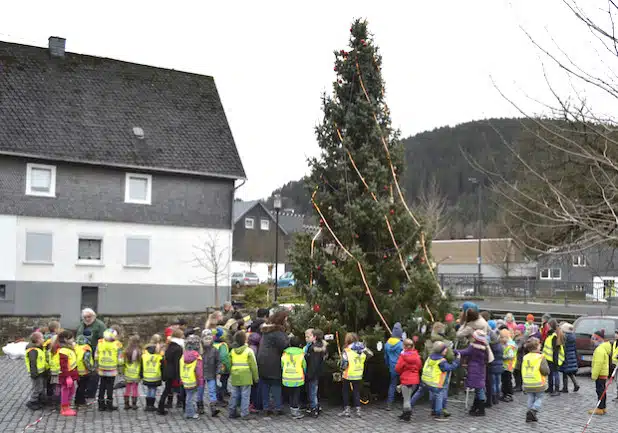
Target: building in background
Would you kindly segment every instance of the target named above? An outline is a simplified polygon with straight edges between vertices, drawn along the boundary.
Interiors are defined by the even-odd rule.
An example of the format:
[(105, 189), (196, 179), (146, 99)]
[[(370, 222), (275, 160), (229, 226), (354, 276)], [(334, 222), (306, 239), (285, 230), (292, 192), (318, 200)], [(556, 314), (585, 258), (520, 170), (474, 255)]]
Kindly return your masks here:
[[(0, 42), (0, 234), (0, 314), (61, 314), (63, 326), (76, 326), (81, 308), (89, 305), (103, 315), (148, 312), (196, 311), (215, 304), (214, 286), (217, 279), (221, 301), (229, 298), (234, 189), (235, 181), (246, 176), (212, 77), (65, 52), (65, 39), (52, 37), (47, 48)], [(220, 262), (214, 274), (205, 251)]]

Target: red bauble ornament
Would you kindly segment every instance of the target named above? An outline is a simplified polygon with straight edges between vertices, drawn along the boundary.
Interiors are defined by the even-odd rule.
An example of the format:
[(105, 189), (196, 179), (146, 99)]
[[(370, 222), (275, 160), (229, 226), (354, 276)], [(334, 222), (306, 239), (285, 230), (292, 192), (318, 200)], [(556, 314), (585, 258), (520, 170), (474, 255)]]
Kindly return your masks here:
[(385, 192), (386, 190), (387, 192), (389, 188), (386, 184), (384, 187)]
[(338, 264), (337, 263), (336, 260), (333, 260), (332, 263), (334, 265)]
[(454, 321), (454, 317), (452, 313), (447, 313), (445, 317), (445, 322), (448, 323), (452, 323)]
[(355, 234), (355, 238), (358, 239), (359, 239), (359, 235), (357, 234)]
[(389, 289), (388, 293), (391, 294), (393, 294), (393, 290), (391, 289)]
[(367, 42), (363, 39), (362, 38), (360, 42), (363, 46), (367, 46)]
[(334, 69), (335, 72), (339, 69), (335, 66)]
[(351, 32), (353, 32), (353, 28), (351, 26), (350, 31)]
[(388, 258), (388, 255), (386, 254), (384, 254), (383, 258), (386, 259)]
[(338, 81), (339, 84), (342, 84), (343, 81), (340, 79)]
[(394, 209), (391, 209), (390, 212), (391, 215), (394, 215), (395, 213)]
[(321, 266), (317, 266), (317, 270), (320, 271), (321, 270)]
[(314, 304), (313, 307), (313, 311), (316, 313), (320, 312), (320, 305), (318, 304)]
[(344, 50), (340, 50), (340, 54), (343, 55), (345, 54), (345, 51)]
[(415, 343), (418, 342), (419, 338), (417, 335), (414, 335), (412, 338), (412, 339)]
[(425, 260), (422, 256), (420, 259), (420, 263), (425, 263)]
[(324, 224), (324, 220), (322, 219), (320, 219), (319, 224), (321, 226), (325, 225)]

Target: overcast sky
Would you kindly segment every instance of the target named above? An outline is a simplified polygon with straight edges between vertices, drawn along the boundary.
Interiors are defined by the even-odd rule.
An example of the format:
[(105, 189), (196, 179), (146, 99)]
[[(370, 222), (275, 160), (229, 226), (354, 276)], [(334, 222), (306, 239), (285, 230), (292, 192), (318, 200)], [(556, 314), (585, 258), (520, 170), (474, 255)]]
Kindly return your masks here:
[[(543, 82), (542, 59), (518, 26), (523, 26), (544, 43), (551, 44), (550, 35), (586, 64), (592, 62), (589, 46), (590, 35), (572, 16), (560, 0), (450, 0), (378, 1), (351, 0), (298, 2), (294, 1), (118, 1), (94, 2), (58, 1), (4, 1), (0, 18), (0, 40), (45, 46), (50, 35), (65, 37), (69, 51), (182, 70), (214, 76), (249, 180), (237, 193), (244, 199), (262, 198), (286, 181), (299, 179), (307, 171), (306, 157), (318, 153), (313, 128), (321, 118), (320, 93), (329, 90), (334, 77), (332, 52), (346, 47), (351, 21), (356, 17), (366, 18), (384, 57), (383, 70), (394, 125), (406, 136), (437, 127), (488, 117), (510, 116), (517, 113), (495, 90), (492, 79), (511, 96), (517, 98), (527, 109), (531, 109), (529, 98), (546, 98), (547, 89)], [(551, 79), (568, 90), (568, 84), (557, 72)], [(604, 1), (586, 0), (586, 4), (606, 5)]]

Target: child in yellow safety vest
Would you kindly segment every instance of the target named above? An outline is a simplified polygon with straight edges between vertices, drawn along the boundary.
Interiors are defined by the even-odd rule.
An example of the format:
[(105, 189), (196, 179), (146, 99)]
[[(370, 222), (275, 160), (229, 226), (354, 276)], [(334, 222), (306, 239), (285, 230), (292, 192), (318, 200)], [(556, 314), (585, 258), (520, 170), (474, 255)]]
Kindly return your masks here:
[(190, 419), (199, 419), (199, 415), (196, 412), (196, 405), (199, 388), (204, 386), (203, 373), (203, 361), (200, 352), (200, 338), (195, 335), (191, 335), (186, 338), (183, 356), (181, 357), (179, 367), (180, 377), (184, 391), (185, 399), (185, 418)]
[(61, 330), (61, 324), (57, 321), (50, 321), (47, 326), (48, 332), (44, 334), (44, 338), (43, 349), (46, 354), (49, 372), (46, 383), (48, 400), (59, 405), (60, 388), (58, 382), (58, 378), (60, 370), (59, 359), (57, 354), (52, 353), (52, 348), (55, 342), (57, 335)]
[(300, 393), (305, 381), (305, 377), (307, 366), (304, 352), (302, 348), (303, 344), (302, 340), (295, 336), (290, 339), (290, 347), (286, 348), (281, 356), (282, 376), (282, 382), (283, 386), (289, 389), (290, 409), (292, 418), (301, 420), (304, 416), (300, 409)]
[(145, 348), (141, 357), (143, 384), (147, 387), (145, 412), (152, 412), (156, 411), (155, 405), (157, 388), (161, 385), (162, 381), (163, 354), (162, 349), (162, 337), (158, 334), (154, 334), (151, 338), (149, 343)]
[(86, 405), (86, 394), (94, 369), (94, 361), (92, 351), (88, 337), (84, 335), (80, 335), (76, 340), (76, 343), (74, 348), (77, 358), (77, 366), (79, 377), (76, 394), (75, 401), (76, 406)]
[(141, 362), (142, 350), (140, 346), (140, 339), (138, 335), (134, 335), (129, 338), (128, 344), (123, 356), (124, 362), (124, 374), (126, 385), (124, 393), (124, 409), (127, 410), (131, 409), (136, 410), (138, 409), (137, 403), (139, 395), (138, 387), (141, 375)]
[(359, 339), (355, 333), (346, 333), (344, 341), (345, 348), (342, 353), (341, 368), (343, 371), (343, 394), (344, 410), (337, 416), (350, 417), (349, 396), (350, 387), (353, 395), (353, 403), (358, 417), (361, 417), (360, 398), (360, 389), (362, 382), (364, 371), (364, 367), (367, 356), (373, 355)]
[(228, 408), (229, 418), (239, 418), (237, 410), (240, 405), (240, 418), (247, 419), (250, 415), (249, 409), (251, 389), (252, 385), (258, 382), (258, 370), (255, 356), (246, 343), (247, 337), (245, 331), (238, 331), (234, 336), (234, 341), (233, 348), (230, 354), (231, 362), (230, 376), (231, 378), (232, 391)]
[(75, 416), (76, 412), (69, 406), (75, 394), (76, 386), (79, 376), (77, 368), (77, 356), (74, 350), (74, 344), (73, 335), (70, 331), (64, 330), (58, 334), (55, 345), (52, 349), (58, 354), (60, 367), (59, 382), (61, 389), (61, 410), (60, 414), (63, 416)]
[(598, 399), (598, 403), (596, 408), (589, 411), (589, 414), (600, 415), (605, 415), (606, 411), (606, 402), (607, 394), (605, 389), (607, 380), (612, 373), (611, 369), (612, 353), (612, 343), (605, 340), (605, 332), (603, 329), (595, 331), (591, 339), (596, 348), (593, 353), (591, 379), (595, 381), (596, 390)]
[(530, 337), (525, 344), (525, 349), (528, 353), (523, 357), (521, 369), (523, 385), (523, 389), (526, 393), (528, 397), (527, 411), (526, 416), (526, 422), (534, 422), (538, 421), (537, 415), (541, 408), (543, 396), (547, 388), (547, 377), (550, 373), (550, 369), (547, 361), (544, 355), (540, 353), (540, 340), (534, 337)]
[(223, 327), (217, 327), (213, 334), (214, 342), (213, 347), (219, 351), (220, 359), (219, 381), (217, 392), (218, 401), (223, 404), (224, 398), (228, 391), (228, 382), (230, 375), (230, 367), (231, 369), (229, 347), (226, 341), (226, 333)]
[(500, 332), (500, 342), (503, 348), (503, 371), (501, 380), (502, 388), (502, 395), (500, 400), (506, 402), (513, 402), (513, 373), (517, 357), (517, 346), (513, 338), (513, 332), (509, 329), (502, 329)]
[[(450, 416), (442, 411), (442, 393), (448, 392), (448, 388), (444, 387), (446, 377), (448, 372), (455, 370), (459, 367), (460, 361), (460, 356), (458, 352), (455, 360), (449, 364), (445, 357), (448, 352), (448, 347), (443, 341), (437, 341), (433, 343), (432, 353), (427, 359), (424, 364), (421, 377), (421, 383), (419, 388), (413, 396), (410, 403), (412, 409), (416, 402), (428, 392), (430, 393), (431, 399), (434, 403), (434, 419), (437, 421), (444, 421)], [(410, 421), (411, 411), (406, 414), (403, 420)]]
[(32, 386), (29, 400), (26, 405), (30, 410), (37, 410), (41, 409), (45, 401), (45, 390), (47, 374), (47, 358), (43, 348), (44, 339), (42, 333), (38, 332), (33, 332), (30, 338), (30, 342), (26, 348), (25, 359), (26, 368), (30, 376)]
[(560, 395), (560, 382), (559, 369), (562, 365), (565, 359), (564, 344), (564, 336), (560, 328), (556, 319), (550, 319), (547, 324), (548, 326), (548, 331), (543, 346), (543, 353), (548, 363), (550, 370), (550, 374), (548, 379), (549, 391), (553, 397)]
[(118, 375), (119, 369), (124, 365), (121, 346), (117, 340), (117, 331), (110, 329), (104, 330), (104, 338), (99, 340), (95, 354), (97, 372), (100, 378), (99, 383), (98, 405), (100, 411), (111, 411), (119, 409), (113, 405), (113, 394), (115, 377)]

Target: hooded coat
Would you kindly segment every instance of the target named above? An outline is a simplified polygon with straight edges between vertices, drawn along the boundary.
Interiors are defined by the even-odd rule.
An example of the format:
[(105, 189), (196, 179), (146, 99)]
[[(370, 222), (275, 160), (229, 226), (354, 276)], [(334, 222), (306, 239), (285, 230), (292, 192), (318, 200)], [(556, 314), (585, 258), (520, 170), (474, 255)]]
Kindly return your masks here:
[(390, 374), (393, 375), (397, 374), (395, 368), (398, 361), (400, 355), (403, 349), (403, 344), (400, 338), (392, 337), (387, 340), (384, 349), (384, 354), (385, 362), (389, 369)]
[(203, 365), (203, 361), (200, 357), (200, 355), (197, 351), (193, 350), (186, 350), (183, 355), (184, 363), (189, 364), (196, 361), (195, 373), (197, 381), (197, 386), (203, 386), (204, 384)]
[(416, 385), (420, 383), (420, 372), (422, 367), (422, 363), (419, 353), (414, 349), (409, 349), (402, 352), (396, 364), (395, 369), (396, 373), (400, 375), (400, 381), (402, 385)]
[(320, 340), (306, 346), (305, 357), (307, 367), (306, 372), (306, 381), (318, 380), (322, 373), (324, 364), (327, 354), (327, 344), (325, 340)]
[(490, 364), (490, 372), (493, 374), (502, 374), (504, 370), (503, 362), (504, 354), (504, 348), (496, 336), (495, 332), (492, 332), (490, 347), (493, 354), (494, 360)]
[(164, 381), (180, 381), (180, 360), (183, 354), (183, 348), (180, 344), (180, 342), (173, 338), (168, 345), (164, 357), (164, 365), (162, 373), (162, 377)]
[(463, 357), (467, 358), (467, 376), (465, 385), (469, 388), (473, 388), (477, 389), (481, 388), (485, 388), (486, 380), (486, 367), (489, 357), (488, 351), (490, 350), (487, 345), (478, 343), (471, 343), (467, 348), (457, 352)]
[(576, 373), (578, 370), (578, 360), (576, 346), (576, 337), (574, 332), (565, 332), (565, 342), (564, 346), (565, 354), (565, 360), (563, 364), (560, 368), (560, 371), (567, 373)]
[(262, 337), (258, 351), (257, 362), (259, 377), (268, 380), (276, 380), (281, 381), (282, 377), (282, 373), (280, 365), (282, 352), (289, 346), (289, 339), (281, 326), (267, 323), (263, 325), (261, 329), (262, 333)]
[(471, 338), (474, 331), (479, 330), (483, 330), (487, 334), (489, 334), (490, 330), (489, 326), (487, 322), (483, 317), (479, 317), (476, 321), (468, 322), (464, 323), (462, 327), (458, 330), (456, 334), (457, 338), (463, 339), (467, 338)]

